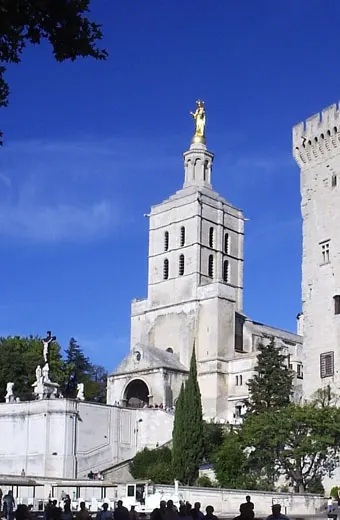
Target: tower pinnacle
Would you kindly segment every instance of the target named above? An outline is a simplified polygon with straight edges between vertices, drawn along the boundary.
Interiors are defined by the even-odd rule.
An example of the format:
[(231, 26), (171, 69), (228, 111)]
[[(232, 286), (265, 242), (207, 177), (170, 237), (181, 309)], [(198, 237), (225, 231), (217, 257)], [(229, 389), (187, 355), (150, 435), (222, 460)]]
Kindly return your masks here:
[(205, 105), (204, 101), (198, 100), (196, 103), (196, 112), (190, 112), (195, 122), (195, 132), (191, 142), (190, 149), (183, 154), (185, 171), (185, 179), (183, 187), (195, 186), (211, 188), (211, 172), (214, 155), (207, 150), (206, 143), (205, 132), (206, 118)]

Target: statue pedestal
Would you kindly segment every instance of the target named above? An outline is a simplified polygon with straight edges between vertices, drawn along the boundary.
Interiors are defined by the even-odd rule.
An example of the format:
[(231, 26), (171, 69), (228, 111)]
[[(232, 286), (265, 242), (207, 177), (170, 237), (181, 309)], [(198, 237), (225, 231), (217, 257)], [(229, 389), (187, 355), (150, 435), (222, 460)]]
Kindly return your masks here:
[(37, 367), (36, 374), (37, 380), (33, 383), (34, 393), (37, 399), (54, 399), (59, 397), (59, 384), (51, 382), (49, 378), (49, 368), (47, 362), (41, 372), (40, 366)]
[(54, 399), (58, 397), (59, 395), (59, 384), (48, 381), (38, 382), (34, 387), (34, 395), (35, 393), (37, 399)]

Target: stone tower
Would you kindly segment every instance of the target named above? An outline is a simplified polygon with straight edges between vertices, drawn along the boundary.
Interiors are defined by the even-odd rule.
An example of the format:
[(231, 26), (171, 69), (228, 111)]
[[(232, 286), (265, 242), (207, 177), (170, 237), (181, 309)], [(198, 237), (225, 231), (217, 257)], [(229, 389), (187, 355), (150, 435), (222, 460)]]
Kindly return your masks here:
[(301, 171), (301, 206), (303, 225), (302, 280), (304, 376), (304, 394), (308, 398), (318, 389), (326, 386), (339, 387), (340, 379), (339, 373), (340, 353), (340, 233), (339, 228), (340, 206), (340, 114), (338, 106), (334, 105), (293, 128), (293, 153)]

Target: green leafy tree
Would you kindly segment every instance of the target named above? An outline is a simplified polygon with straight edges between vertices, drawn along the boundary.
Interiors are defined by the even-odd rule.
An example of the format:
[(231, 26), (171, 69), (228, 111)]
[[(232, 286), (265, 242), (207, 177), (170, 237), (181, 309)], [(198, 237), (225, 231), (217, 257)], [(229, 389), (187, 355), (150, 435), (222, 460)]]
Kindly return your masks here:
[(129, 467), (131, 475), (136, 479), (151, 480), (156, 483), (163, 484), (171, 484), (173, 481), (172, 458), (172, 453), (170, 447), (165, 446), (151, 450), (145, 448), (136, 454)]
[(183, 454), (183, 444), (185, 437), (186, 433), (185, 402), (185, 386), (182, 382), (180, 393), (176, 403), (175, 413), (172, 437), (172, 462), (174, 474), (176, 478), (182, 482), (185, 476), (185, 466)]
[(204, 444), (203, 461), (207, 463), (212, 462), (214, 454), (218, 448), (222, 445), (223, 441), (223, 429), (220, 424), (212, 423), (208, 423), (204, 422), (203, 428), (204, 438)]
[[(64, 379), (62, 391), (64, 397), (75, 398), (77, 391), (77, 384), (82, 383), (86, 384), (90, 378), (91, 364), (88, 358), (83, 353), (82, 349), (74, 338), (70, 338), (68, 347), (65, 352), (64, 371)], [(86, 393), (86, 386), (85, 391)]]
[(255, 489), (254, 481), (250, 477), (247, 457), (238, 432), (234, 430), (230, 430), (229, 432), (225, 433), (222, 444), (215, 454), (215, 459), (213, 464), (217, 480), (222, 487), (233, 489)]
[[(32, 385), (35, 380), (35, 373), (37, 365), (43, 365), (43, 346), (40, 338), (31, 336), (27, 337), (17, 337), (0, 337), (0, 394), (2, 401), (5, 394), (7, 382), (15, 382), (14, 391), (16, 396), (23, 400), (29, 400), (33, 399), (33, 390)], [(59, 383), (63, 377), (63, 363), (59, 344), (55, 342), (50, 345), (49, 352), (49, 362), (51, 378)]]
[(245, 421), (242, 430), (242, 434), (244, 445), (251, 447), (249, 458), (251, 463), (253, 453), (257, 454), (263, 452), (263, 460), (272, 460), (279, 475), (283, 475), (295, 488), (299, 492), (309, 491), (318, 487), (324, 476), (331, 476), (339, 463), (340, 447), (340, 408), (328, 406), (319, 407), (312, 403), (301, 407), (292, 403), (280, 409), (269, 409), (259, 414), (254, 414)]
[(201, 396), (197, 376), (197, 368), (195, 351), (194, 347), (192, 354), (189, 375), (185, 385), (181, 387), (181, 392), (176, 407), (173, 434), (173, 467), (176, 478), (184, 484), (193, 485), (196, 481), (199, 474), (199, 466), (203, 459), (204, 451), (204, 424), (202, 414)]
[(4, 76), (6, 69), (4, 64), (20, 64), (22, 54), (26, 46), (30, 44), (40, 44), (41, 40), (46, 40), (51, 44), (54, 57), (59, 63), (68, 59), (73, 61), (79, 57), (92, 57), (98, 60), (107, 59), (107, 52), (97, 48), (96, 44), (102, 37), (100, 26), (90, 20), (87, 16), (89, 9), (90, 0), (47, 0), (43, 1), (31, 0), (20, 1), (16, 0), (0, 0), (0, 64), (0, 107), (8, 105), (9, 88)]
[(94, 401), (102, 403), (106, 403), (106, 390), (107, 376), (107, 372), (103, 366), (91, 364), (88, 373), (88, 378), (85, 383), (86, 398), (91, 401)]
[(209, 488), (214, 487), (214, 483), (211, 480), (207, 475), (201, 475), (197, 480), (196, 485), (200, 487), (205, 487)]
[[(279, 410), (290, 405), (291, 399), (293, 392), (293, 373), (288, 367), (287, 358), (275, 344), (273, 337), (268, 345), (259, 345), (258, 354), (253, 377), (248, 381), (249, 395), (245, 417), (244, 426), (253, 415), (260, 415), (268, 410)], [(262, 482), (263, 488), (268, 489), (274, 489), (275, 484), (278, 474), (278, 469), (274, 462), (272, 454), (261, 446), (254, 445), (248, 461), (249, 470), (257, 476), (257, 480)], [(268, 438), (268, 442), (263, 439), (264, 447), (271, 441)]]
[(333, 486), (331, 489), (330, 493), (330, 497), (335, 498), (333, 499), (338, 500), (339, 494), (339, 487), (337, 486)]
[(248, 383), (249, 392), (248, 413), (260, 413), (272, 408), (279, 409), (289, 405), (293, 391), (293, 372), (287, 367), (287, 358), (275, 344), (273, 337), (268, 345), (259, 345), (257, 359), (257, 363), (254, 369), (254, 374)]

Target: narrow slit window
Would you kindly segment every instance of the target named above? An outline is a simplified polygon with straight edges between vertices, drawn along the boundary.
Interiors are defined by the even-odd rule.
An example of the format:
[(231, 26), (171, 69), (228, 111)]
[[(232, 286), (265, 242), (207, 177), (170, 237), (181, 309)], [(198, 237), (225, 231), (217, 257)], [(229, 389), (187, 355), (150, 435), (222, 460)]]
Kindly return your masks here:
[(167, 259), (164, 260), (163, 269), (163, 279), (166, 280), (169, 278), (169, 260)]
[(340, 313), (340, 295), (336, 295), (333, 297), (334, 303), (334, 313), (335, 315), (339, 315)]
[(239, 378), (237, 374), (236, 376), (236, 386), (238, 386), (239, 382)]
[(184, 275), (185, 261), (184, 255), (182, 253), (179, 257), (179, 275), (182, 276)]
[(229, 234), (227, 233), (225, 233), (224, 238), (224, 250), (225, 254), (229, 254)]
[(211, 278), (215, 277), (214, 276), (214, 259), (213, 255), (209, 255), (208, 264), (208, 276)]
[(164, 236), (164, 251), (168, 251), (169, 247), (169, 232), (167, 231), (165, 231)]
[(243, 382), (243, 377), (241, 374), (239, 377), (239, 385), (242, 386)]
[(223, 263), (223, 281), (228, 283), (229, 281), (229, 262), (228, 260), (224, 260)]
[(333, 188), (337, 186), (337, 177), (334, 173), (332, 176), (332, 179), (331, 184)]
[(214, 246), (214, 229), (212, 226), (209, 230), (209, 247), (213, 248)]
[(180, 245), (182, 248), (185, 244), (185, 228), (186, 227), (182, 226), (180, 232)]

